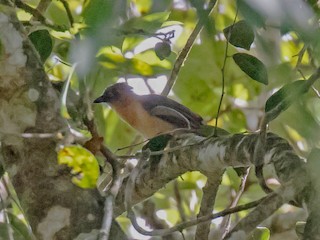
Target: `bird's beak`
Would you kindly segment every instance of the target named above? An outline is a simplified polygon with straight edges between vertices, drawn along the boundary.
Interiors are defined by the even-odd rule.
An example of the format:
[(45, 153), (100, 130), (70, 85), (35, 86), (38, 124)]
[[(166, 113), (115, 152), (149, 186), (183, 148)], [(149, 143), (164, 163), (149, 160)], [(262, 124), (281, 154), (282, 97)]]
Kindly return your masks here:
[(102, 96), (98, 97), (98, 98), (94, 100), (94, 103), (98, 103), (105, 102), (103, 96)]

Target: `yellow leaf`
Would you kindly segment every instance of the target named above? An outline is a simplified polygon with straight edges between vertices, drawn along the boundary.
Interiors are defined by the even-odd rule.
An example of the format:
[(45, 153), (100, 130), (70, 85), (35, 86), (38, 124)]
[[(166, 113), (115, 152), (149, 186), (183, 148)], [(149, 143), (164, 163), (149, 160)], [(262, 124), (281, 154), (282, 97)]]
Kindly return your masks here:
[(72, 178), (72, 182), (78, 186), (84, 188), (95, 188), (97, 180), (99, 176), (99, 167), (98, 162), (93, 154), (86, 149), (78, 145), (70, 145), (72, 146), (67, 146), (61, 149), (58, 153), (58, 164), (65, 164), (72, 169), (71, 174), (77, 175)]

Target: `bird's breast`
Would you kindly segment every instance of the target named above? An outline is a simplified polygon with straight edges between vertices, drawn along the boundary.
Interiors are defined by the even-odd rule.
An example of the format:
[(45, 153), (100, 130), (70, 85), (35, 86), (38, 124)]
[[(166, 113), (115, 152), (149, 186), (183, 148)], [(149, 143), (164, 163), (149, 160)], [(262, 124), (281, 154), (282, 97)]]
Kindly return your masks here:
[(172, 130), (176, 128), (175, 126), (155, 116), (150, 115), (143, 107), (139, 102), (129, 102), (124, 106), (117, 106), (113, 105), (111, 106), (117, 113), (122, 119), (138, 131), (147, 138), (151, 138), (161, 133), (167, 132)]

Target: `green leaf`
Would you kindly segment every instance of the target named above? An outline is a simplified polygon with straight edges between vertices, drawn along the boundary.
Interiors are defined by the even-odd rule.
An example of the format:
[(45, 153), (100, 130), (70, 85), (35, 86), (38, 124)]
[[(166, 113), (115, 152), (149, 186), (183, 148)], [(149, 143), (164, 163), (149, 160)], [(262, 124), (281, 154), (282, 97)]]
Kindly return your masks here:
[(252, 43), (253, 43), (254, 39), (254, 33), (252, 28), (246, 21), (242, 20), (224, 29), (223, 31), (226, 38), (231, 44), (237, 47), (240, 47), (249, 50)]
[(133, 18), (123, 24), (120, 28), (121, 31), (126, 34), (136, 34), (140, 32), (143, 33), (153, 33), (157, 31), (161, 26), (168, 18), (170, 14), (170, 12), (161, 12), (159, 13), (155, 13), (143, 16), (144, 17), (139, 17)]
[(137, 34), (134, 35), (131, 35), (127, 37), (124, 38), (121, 50), (122, 50), (123, 54), (124, 53), (131, 50), (132, 51), (133, 51), (135, 47), (141, 43), (145, 38), (146, 37), (140, 36)]
[(164, 149), (167, 145), (168, 142), (172, 137), (173, 136), (166, 134), (162, 135), (160, 135), (155, 137), (151, 139), (150, 140), (143, 148), (144, 149), (150, 149), (150, 151), (160, 151)]
[(270, 230), (268, 228), (262, 227), (258, 227), (250, 234), (251, 235), (247, 237), (247, 240), (269, 240), (270, 236)]
[[(151, 152), (156, 151), (160, 151), (164, 149), (167, 146), (168, 142), (172, 137), (171, 135), (165, 134), (164, 135), (160, 135), (153, 138), (144, 146), (143, 145), (143, 149), (149, 149)], [(160, 160), (162, 156), (161, 154), (153, 156), (150, 159), (151, 163), (151, 167), (153, 165), (156, 165)]]
[(19, 219), (13, 214), (7, 211), (8, 215), (7, 216), (9, 220), (9, 223), (6, 223), (0, 222), (0, 239), (5, 239), (24, 240), (28, 240), (35, 239), (32, 235), (31, 231), (29, 231), (26, 225)]
[(204, 125), (199, 128), (201, 129), (197, 129), (197, 134), (199, 134), (199, 135), (208, 137), (214, 134), (215, 128), (216, 130), (216, 135), (218, 136), (222, 136), (227, 135), (230, 133), (225, 130), (221, 128), (217, 127), (217, 130), (215, 126), (208, 125)]
[(199, 10), (203, 10), (205, 3), (205, 1), (203, 0), (190, 0), (190, 2), (191, 6), (197, 9), (197, 10), (201, 9)]
[[(31, 231), (25, 223), (14, 214), (11, 212), (7, 211), (7, 213), (9, 220), (10, 224), (14, 231), (14, 233), (22, 236), (22, 239), (26, 240), (30, 240), (34, 239), (34, 238)], [(17, 238), (16, 238), (14, 239), (19, 239)]]
[(113, 5), (114, 1), (96, 0), (87, 0), (85, 4), (83, 12), (83, 17), (86, 24), (91, 28), (95, 29), (104, 24), (109, 20), (112, 16)]
[(35, 47), (39, 54), (42, 61), (43, 62), (47, 61), (46, 60), (50, 55), (52, 51), (53, 47), (53, 42), (50, 35), (48, 30), (39, 30), (32, 32), (29, 36), (29, 38)]
[(258, 12), (255, 8), (251, 6), (249, 2), (245, 0), (237, 0), (237, 6), (242, 16), (251, 24), (258, 27), (265, 27), (266, 16), (265, 16), (263, 12)]
[(114, 71), (121, 74), (125, 73), (128, 74), (142, 76), (155, 76), (159, 74), (164, 74), (171, 66), (167, 58), (161, 62), (157, 57), (153, 49), (148, 50), (143, 52), (136, 55), (130, 59), (126, 59), (123, 55), (120, 50), (114, 47), (110, 48), (111, 47), (105, 47), (100, 51), (98, 55), (100, 63), (111, 71)]
[(298, 99), (300, 99), (301, 95), (305, 94), (308, 90), (308, 82), (303, 80), (299, 80), (285, 85), (268, 99), (265, 106), (266, 118), (268, 122), (276, 118), (279, 114), (287, 109), (292, 103)]
[[(215, 45), (212, 44), (211, 39), (204, 37), (201, 45), (194, 45), (178, 75), (178, 79), (173, 88), (175, 93), (181, 101), (181, 103), (185, 105), (202, 116), (210, 116), (214, 111), (215, 113), (218, 106), (218, 101), (213, 101), (213, 99), (218, 99), (221, 93), (219, 90), (219, 85), (221, 80), (220, 71), (222, 64), (218, 58), (213, 57), (224, 53), (222, 42), (219, 42)], [(206, 70), (211, 69), (210, 72)]]
[(58, 164), (65, 164), (72, 169), (71, 173), (77, 176), (72, 177), (72, 182), (78, 186), (84, 188), (95, 188), (97, 180), (99, 176), (99, 167), (98, 162), (92, 153), (86, 149), (78, 145), (73, 145), (62, 148), (58, 153)]
[(235, 62), (240, 68), (245, 73), (254, 80), (255, 80), (266, 85), (268, 84), (268, 76), (267, 71), (265, 66), (260, 60), (253, 56), (245, 53), (237, 53), (233, 55), (233, 58)]

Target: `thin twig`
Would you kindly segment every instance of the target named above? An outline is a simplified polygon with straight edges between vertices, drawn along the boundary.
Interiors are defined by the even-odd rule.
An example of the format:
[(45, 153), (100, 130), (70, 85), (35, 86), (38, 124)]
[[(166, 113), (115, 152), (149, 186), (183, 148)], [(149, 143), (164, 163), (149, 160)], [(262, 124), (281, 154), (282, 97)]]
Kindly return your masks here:
[(312, 88), (314, 92), (315, 92), (318, 98), (320, 98), (320, 93), (313, 85)]
[(116, 152), (121, 151), (125, 149), (128, 149), (129, 147), (129, 149), (136, 146), (146, 143), (146, 142), (150, 140), (148, 139), (146, 139), (146, 140), (131, 144), (127, 146), (126, 146), (116, 149)]
[[(245, 174), (242, 176), (241, 181), (239, 188), (239, 189), (230, 206), (231, 207), (235, 207), (238, 203), (245, 189), (247, 179), (250, 172), (250, 168), (248, 168)], [(222, 222), (222, 223), (219, 228), (223, 230), (222, 235), (220, 239), (223, 239), (230, 230), (231, 222), (231, 220), (230, 215), (227, 215)]]
[(228, 32), (226, 40), (225, 54), (224, 57), (223, 65), (221, 69), (222, 77), (222, 85), (221, 94), (218, 107), (217, 114), (216, 112), (215, 129), (213, 135), (216, 136), (217, 132), (218, 121), (222, 104), (225, 92), (225, 72), (226, 64), (228, 56), (229, 41), (233, 27), (236, 21), (238, 14), (238, 6), (236, 12), (233, 22), (233, 23), (231, 26), (231, 30)]
[(206, 10), (207, 14), (207, 16), (203, 17), (200, 18), (193, 31), (189, 37), (185, 45), (179, 54), (179, 55), (176, 60), (172, 70), (169, 78), (164, 89), (161, 94), (161, 95), (166, 96), (168, 95), (176, 80), (182, 65), (191, 49), (198, 35), (201, 31), (216, 3), (216, 0), (211, 0)]
[(305, 52), (306, 52), (307, 48), (307, 47), (305, 44), (301, 50), (300, 50), (298, 54), (297, 53), (298, 58), (295, 68), (296, 69), (298, 69), (301, 63)]
[[(156, 156), (177, 151), (187, 147), (191, 147), (195, 146), (200, 145), (205, 142), (211, 139), (211, 138), (222, 137), (226, 136), (227, 135), (223, 135), (215, 136), (211, 135), (208, 137), (206, 137), (197, 142), (192, 143), (180, 146), (170, 147), (172, 148), (167, 148), (163, 150), (156, 151), (152, 151), (150, 154), (150, 156)], [(172, 134), (186, 134), (189, 133), (194, 134), (198, 133), (192, 129), (176, 129), (172, 131), (169, 132)], [(119, 159), (135, 159), (140, 157), (141, 153), (139, 151), (138, 153), (131, 155), (117, 155), (116, 157)], [(169, 134), (167, 133), (162, 133), (165, 134)]]
[[(145, 201), (141, 204), (143, 205), (141, 210), (140, 213), (140, 217), (141, 217), (145, 220), (147, 225), (153, 229), (165, 229), (169, 227), (165, 220), (160, 219), (156, 214), (156, 207), (155, 203), (151, 200), (150, 199)], [(174, 240), (176, 239), (173, 234), (171, 235), (169, 235), (162, 237), (162, 240)]]
[[(121, 166), (116, 157), (102, 142), (100, 146), (100, 151), (104, 156), (106, 160), (112, 167), (112, 183), (110, 188), (105, 199), (104, 214), (102, 225), (100, 231), (99, 240), (108, 240), (110, 235), (110, 231), (113, 219), (115, 200), (118, 193), (122, 184), (123, 176), (120, 174)], [(93, 119), (91, 120), (86, 118), (83, 120), (93, 138), (100, 138), (98, 133)]]
[(234, 213), (246, 210), (253, 208), (257, 206), (263, 201), (270, 196), (268, 195), (258, 200), (232, 208), (226, 209), (220, 212), (214, 214), (212, 213), (199, 218), (184, 222), (168, 229), (159, 229), (151, 231), (147, 231), (140, 227), (137, 222), (133, 211), (128, 212), (128, 216), (130, 219), (135, 229), (140, 233), (144, 235), (151, 236), (164, 236), (170, 234), (174, 233), (172, 232), (180, 231), (186, 228), (191, 227), (204, 222), (210, 221), (214, 219), (228, 215)]
[(120, 171), (113, 175), (115, 175), (113, 179), (111, 188), (109, 190), (105, 199), (104, 208), (104, 215), (101, 228), (100, 231), (99, 240), (108, 240), (110, 236), (110, 230), (112, 225), (114, 212), (115, 200), (121, 187), (123, 181), (123, 177), (120, 173)]
[(147, 88), (148, 88), (149, 94), (154, 94), (155, 93), (153, 89), (151, 87), (149, 83), (147, 78), (144, 77), (143, 80)]
[[(117, 160), (117, 158), (102, 142), (100, 146), (100, 151), (104, 156), (105, 157), (107, 162), (111, 165), (113, 170), (113, 174), (117, 174), (115, 173), (119, 170), (116, 170), (121, 168), (120, 164)], [(100, 137), (98, 133), (93, 119), (90, 120), (86, 118), (84, 119), (83, 120), (85, 125), (86, 125), (92, 136), (92, 138), (98, 138)]]
[(73, 26), (74, 22), (74, 21), (69, 5), (67, 1), (65, 0), (59, 0), (63, 5), (66, 11), (70, 24), (71, 28)]
[(165, 33), (163, 32), (158, 32), (154, 33), (146, 32), (145, 30), (141, 29), (133, 29), (129, 31), (120, 31), (120, 34), (125, 35), (140, 35), (148, 37), (154, 37), (158, 39), (163, 41), (164, 40), (169, 40), (170, 42), (170, 39), (174, 38), (175, 34), (175, 30), (171, 30), (171, 31)]
[(110, 231), (112, 223), (113, 215), (114, 198), (113, 195), (109, 194), (108, 195), (105, 199), (104, 208), (104, 215), (102, 223), (102, 227), (101, 227), (99, 236), (99, 240), (108, 240), (110, 236)]
[(186, 221), (186, 216), (185, 212), (183, 208), (183, 200), (181, 196), (181, 194), (179, 190), (179, 184), (177, 180), (175, 180), (173, 184), (174, 189), (173, 189), (176, 202), (177, 207), (180, 217), (182, 221)]
[(150, 150), (146, 150), (144, 151), (143, 151), (137, 164), (133, 170), (131, 172), (128, 179), (125, 190), (125, 207), (128, 212), (133, 211), (132, 208), (132, 198), (131, 200), (133, 190), (135, 189), (135, 182), (138, 175), (144, 163), (149, 159), (150, 155)]
[(56, 25), (53, 24), (48, 22), (48, 21), (38, 10), (31, 7), (27, 4), (26, 4), (20, 0), (15, 0), (15, 3), (17, 7), (22, 9), (28, 13), (30, 13), (33, 17), (39, 21), (44, 25), (47, 27), (51, 28), (57, 31), (65, 31), (66, 29), (65, 27)]
[[(163, 135), (169, 134), (169, 135), (185, 133), (197, 133), (197, 130), (193, 129), (182, 128), (179, 128), (166, 132), (160, 134)], [(146, 139), (146, 140), (136, 143), (134, 143), (130, 145), (120, 148), (117, 149), (116, 152), (129, 148), (135, 147), (135, 146), (143, 144), (151, 140), (152, 139)], [(136, 155), (120, 155), (122, 156), (116, 156), (119, 158), (123, 158), (121, 159), (128, 158), (135, 158), (138, 156)], [(163, 151), (154, 151), (150, 154), (153, 155), (160, 155), (164, 153)], [(187, 145), (189, 146), (193, 146), (193, 144), (191, 145)], [(206, 138), (204, 141), (207, 140)], [(175, 149), (172, 150), (175, 151)]]
[(52, 1), (53, 0), (41, 0), (37, 6), (36, 10), (37, 8), (37, 12), (38, 10), (40, 13), (44, 13), (47, 9)]

